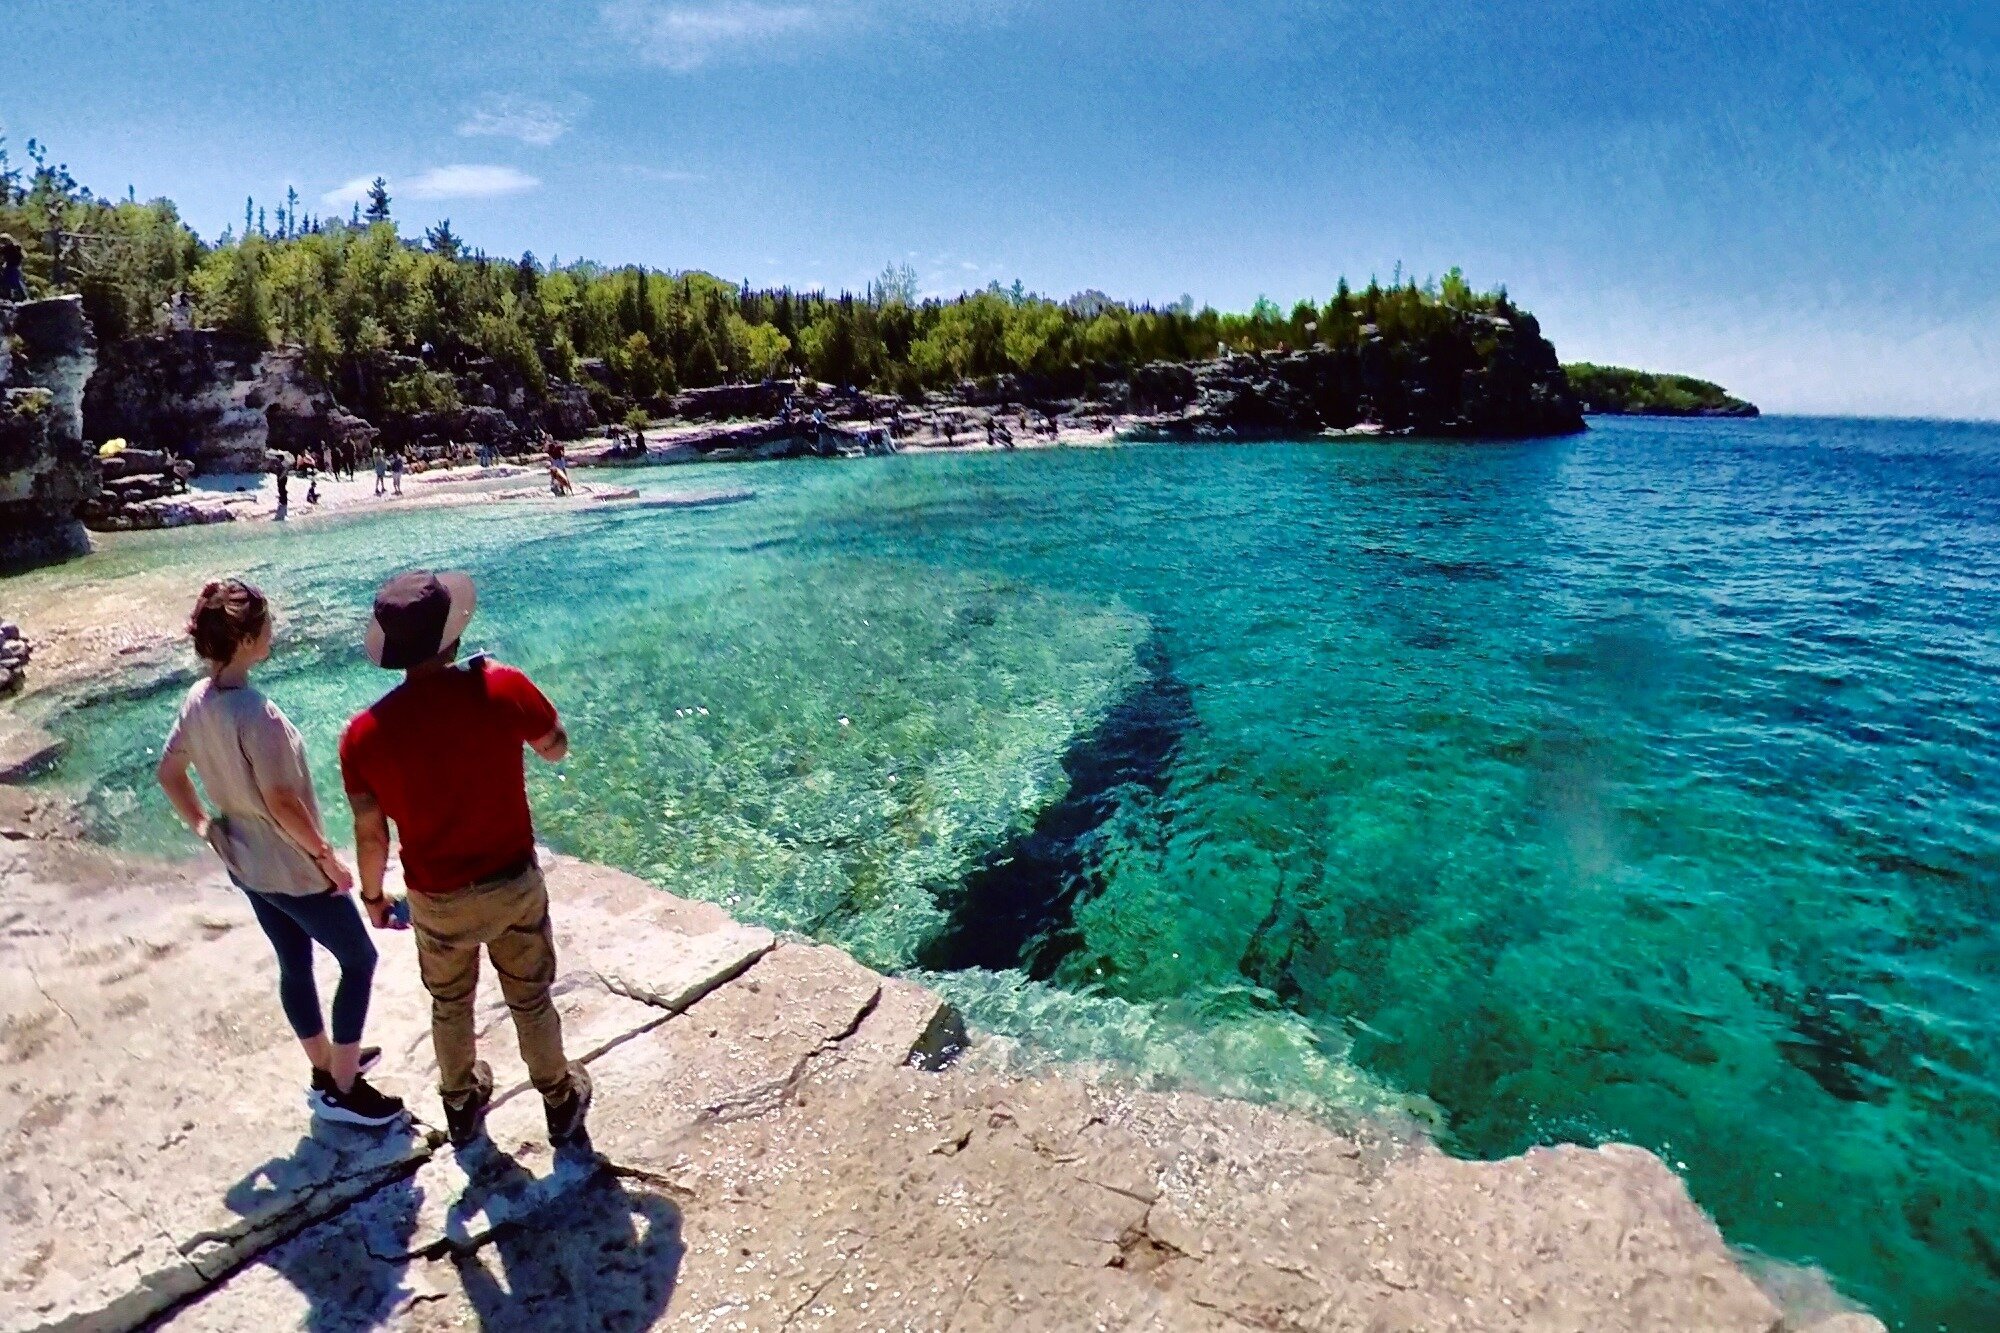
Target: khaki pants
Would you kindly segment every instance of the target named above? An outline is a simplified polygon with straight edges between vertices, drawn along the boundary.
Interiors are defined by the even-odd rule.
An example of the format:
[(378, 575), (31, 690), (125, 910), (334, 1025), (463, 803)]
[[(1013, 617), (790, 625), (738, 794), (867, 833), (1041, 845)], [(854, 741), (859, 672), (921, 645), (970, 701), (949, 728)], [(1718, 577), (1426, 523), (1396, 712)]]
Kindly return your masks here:
[(409, 893), (411, 923), (415, 932), (422, 979), (433, 1000), (432, 1035), (439, 1070), (441, 1095), (448, 1104), (459, 1105), (475, 1091), (475, 1002), (481, 945), (490, 957), (515, 1027), (519, 1048), (535, 1087), (551, 1105), (568, 1098), (572, 1084), (563, 1048), (560, 1019), (550, 996), (556, 968), (545, 883), (538, 867), (532, 866), (514, 878), (477, 884), (449, 894)]

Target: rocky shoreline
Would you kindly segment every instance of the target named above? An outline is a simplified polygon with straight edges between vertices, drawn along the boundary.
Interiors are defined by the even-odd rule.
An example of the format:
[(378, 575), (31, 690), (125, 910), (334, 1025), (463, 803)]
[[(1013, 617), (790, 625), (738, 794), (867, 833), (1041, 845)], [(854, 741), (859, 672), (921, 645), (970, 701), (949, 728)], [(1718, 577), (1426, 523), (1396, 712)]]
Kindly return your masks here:
[[(1121, 441), (1250, 441), (1350, 435), (1479, 439), (1563, 434), (1585, 429), (1553, 350), (1531, 317), (1452, 311), (1452, 335), (1416, 351), (1363, 324), (1352, 346), (1228, 353), (1200, 362), (1153, 362), (1096, 376), (1003, 375), (905, 395), (864, 392), (793, 378), (727, 384), (641, 399), (601, 361), (578, 362), (577, 383), (548, 376), (536, 384), (488, 357), (440, 368), (419, 357), (386, 355), (349, 367), (338, 386), (316, 379), (301, 348), (260, 346), (219, 330), (179, 328), (98, 344), (76, 296), (0, 306), (0, 567), (23, 567), (87, 551), (86, 533), (217, 523), (256, 515), (240, 484), (218, 492), (214, 478), (251, 477), (314, 458), (323, 481), (342, 461), (365, 472), (375, 448), (409, 453), (412, 473), (449, 465), (472, 451), (535, 466), (542, 432), (580, 444), (576, 461), (602, 464), (811, 456), (854, 457), (917, 448), (1000, 448)], [(648, 417), (653, 447), (619, 444), (604, 422)], [(429, 406), (385, 399), (386, 385), (429, 385)]]
[(1138, 1091), (1107, 1070), (1019, 1073), (933, 994), (803, 940), (781, 939), (606, 868), (550, 857), (565, 1028), (598, 1083), (591, 1152), (551, 1156), (496, 994), (485, 992), (480, 1026), (504, 1088), (488, 1144), (453, 1153), (438, 1130), (424, 1002), (407, 936), (384, 936), (370, 1036), (389, 1054), (378, 1081), (410, 1098), (419, 1123), (391, 1139), (308, 1121), (296, 1051), (272, 1000), (273, 962), (239, 897), (209, 867), (125, 860), (76, 841), (57, 813), (19, 788), (0, 788), (0, 958), (0, 1119), (10, 1126), (0, 1164), (12, 1238), (0, 1263), (4, 1333), (129, 1329), (244, 1330), (696, 1328), (1551, 1329), (1858, 1333), (1879, 1323), (1826, 1308), (1785, 1313), (1759, 1289), (1659, 1159), (1629, 1147), (1537, 1149), (1504, 1162), (1461, 1162), (1386, 1126), (1340, 1133), (1280, 1112), (1188, 1093)]

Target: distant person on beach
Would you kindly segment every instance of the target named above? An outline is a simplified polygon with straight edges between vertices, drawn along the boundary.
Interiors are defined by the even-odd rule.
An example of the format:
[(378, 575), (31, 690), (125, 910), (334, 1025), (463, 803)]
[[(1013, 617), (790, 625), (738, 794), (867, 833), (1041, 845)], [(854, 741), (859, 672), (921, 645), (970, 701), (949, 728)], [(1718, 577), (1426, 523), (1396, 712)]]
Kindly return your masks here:
[[(281, 710), (249, 684), (249, 672), (270, 655), (274, 619), (260, 590), (237, 579), (209, 582), (200, 593), (187, 629), (207, 672), (188, 692), (165, 744), (156, 777), (173, 807), (190, 829), (214, 850), (245, 897), (278, 956), (280, 1004), (312, 1067), (309, 1107), (321, 1119), (373, 1126), (392, 1124), (405, 1110), (401, 1101), (376, 1090), (361, 1075), (381, 1054), (361, 1045), (377, 955), (350, 895), (354, 878), (326, 838), (301, 737)], [(330, 1039), (320, 1006), (312, 963), (315, 942), (332, 953), (341, 970), (332, 1005)], [(379, 926), (387, 900), (363, 895)], [(190, 766), (200, 779), (200, 791), (189, 775)]]
[(0, 233), (0, 300), (23, 302), (28, 299), (23, 273), (24, 249), (11, 234)]
[(392, 452), (389, 462), (393, 495), (401, 497), (403, 478), (406, 466), (406, 461), (403, 450), (399, 449)]
[(551, 435), (544, 432), (552, 495), (565, 496), (573, 494), (573, 485), (568, 473), (565, 447)]
[(449, 1139), (460, 1146), (474, 1139), (493, 1093), (493, 1072), (476, 1057), (475, 998), (482, 947), (494, 966), (532, 1082), (543, 1098), (549, 1139), (559, 1145), (580, 1135), (592, 1096), (588, 1073), (565, 1058), (560, 1019), (550, 995), (557, 971), (546, 893), (524, 783), (523, 745), (553, 764), (569, 751), (568, 736), (554, 707), (524, 673), (480, 655), (458, 664), (460, 641), (477, 605), (472, 580), (463, 573), (408, 572), (390, 579), (377, 592), (365, 650), (378, 667), (405, 672), (403, 682), (349, 722), (339, 746), (343, 780), (354, 815), (363, 896), (381, 893), (393, 833), (399, 840), (422, 979), (433, 1000), (432, 1034)]
[(277, 509), (282, 516), (288, 509), (288, 484), (290, 467), (287, 462), (281, 461), (272, 466), (276, 477)]
[(378, 448), (374, 456), (374, 468), (375, 480), (374, 495), (379, 498), (386, 493), (387, 459), (383, 451)]
[(309, 486), (306, 501), (309, 506), (316, 506), (320, 501), (317, 475), (309, 479)]

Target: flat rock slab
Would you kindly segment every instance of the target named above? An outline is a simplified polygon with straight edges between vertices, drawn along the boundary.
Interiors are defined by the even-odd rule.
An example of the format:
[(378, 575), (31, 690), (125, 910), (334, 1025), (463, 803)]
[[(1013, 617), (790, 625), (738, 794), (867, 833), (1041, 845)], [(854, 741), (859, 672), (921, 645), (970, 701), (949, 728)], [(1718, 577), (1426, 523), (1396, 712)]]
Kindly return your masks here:
[(0, 783), (14, 783), (24, 781), (52, 767), (65, 751), (66, 744), (61, 738), (35, 727), (0, 723)]
[[(1659, 1159), (1631, 1147), (1541, 1149), (1503, 1162), (1459, 1162), (1414, 1139), (1345, 1136), (1270, 1109), (1187, 1094), (1145, 1093), (1077, 1071), (1028, 1077), (962, 1064), (929, 1073), (959, 1031), (948, 1005), (829, 948), (777, 941), (619, 874), (553, 858), (549, 870), (561, 964), (557, 997), (574, 1057), (587, 1059), (597, 1089), (588, 1144), (554, 1153), (493, 994), (480, 1007), (484, 1054), (506, 1076), (483, 1142), (456, 1153), (420, 1129), (387, 1139), (309, 1124), (298, 1057), (277, 1010), (269, 952), (240, 898), (213, 883), (85, 871), (44, 841), (0, 842), (0, 1107), (1, 1331), (128, 1328), (178, 1300), (153, 1326), (181, 1333), (714, 1329), (1132, 1330), (1403, 1329), (1880, 1333), (1873, 1319), (1820, 1312), (1789, 1325)], [(380, 1082), (434, 1112), (425, 1003), (407, 936), (383, 936), (372, 1036), (391, 1051)]]
[[(39, 933), (0, 940), (0, 1059), (6, 1065), (0, 1120), (15, 1127), (0, 1147), (0, 1177), (11, 1235), (0, 1251), (0, 1329), (124, 1327), (219, 1275), (248, 1255), (413, 1169), (431, 1150), (420, 1127), (389, 1134), (315, 1124), (305, 1103), (309, 1070), (276, 1006), (275, 960), (240, 893), (210, 881), (165, 894), (138, 889), (108, 890), (82, 906), (94, 915), (84, 930), (60, 900), (30, 901), (24, 914)], [(425, 1029), (405, 939), (382, 936), (374, 1035), (392, 1049), (416, 1040)], [(9, 907), (33, 894), (16, 879), (9, 882)], [(383, 1086), (400, 1091), (394, 1072), (384, 1072)]]
[[(556, 1204), (600, 1176), (605, 1166), (588, 1148), (556, 1150), (513, 1125), (496, 1125), (484, 1136), (460, 1149), (446, 1149), (419, 1170), (415, 1181), (418, 1205), (405, 1252), (411, 1257), (470, 1253), (491, 1239), (501, 1228), (532, 1223)], [(518, 1097), (495, 1118), (531, 1102), (538, 1112), (538, 1100)], [(526, 1119), (518, 1113), (507, 1118)]]
[[(380, 955), (367, 1038), (388, 1053), (373, 1081), (408, 1100), (418, 1122), (396, 1135), (315, 1123), (306, 1107), (306, 1066), (276, 1004), (276, 961), (241, 895), (208, 870), (193, 884), (123, 884), (116, 864), (91, 879), (92, 898), (79, 900), (78, 876), (58, 858), (90, 859), (89, 848), (16, 841), (0, 909), (19, 926), (0, 942), (0, 1122), (15, 1127), (0, 1145), (0, 1192), (8, 1234), (0, 1249), (0, 1330), (127, 1327), (226, 1273), (248, 1256), (414, 1171), (430, 1158), (442, 1121), (429, 1036), (429, 1010), (408, 932), (372, 934)], [(740, 974), (773, 946), (769, 932), (740, 927), (716, 910), (679, 902), (628, 877), (551, 858), (550, 877), (562, 967), (557, 998), (573, 1059), (612, 1049)], [(525, 1081), (504, 1003), (488, 975), (481, 993), (482, 1052), (506, 1090)], [(439, 1212), (459, 1205), (464, 1189), (444, 1177), (426, 1183)], [(475, 1204), (450, 1224), (485, 1235), (496, 1211)], [(598, 976), (603, 967), (661, 1005), (614, 992)], [(529, 1089), (516, 1108), (541, 1132), (539, 1102)], [(330, 998), (337, 973), (321, 956), (320, 994)], [(55, 881), (42, 883), (20, 858), (32, 852)]]

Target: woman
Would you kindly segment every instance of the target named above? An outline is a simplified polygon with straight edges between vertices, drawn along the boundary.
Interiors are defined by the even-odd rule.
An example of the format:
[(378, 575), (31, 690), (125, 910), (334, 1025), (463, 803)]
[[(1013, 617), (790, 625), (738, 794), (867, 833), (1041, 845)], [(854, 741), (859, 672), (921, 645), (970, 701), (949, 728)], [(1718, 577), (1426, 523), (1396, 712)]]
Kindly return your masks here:
[[(403, 1102), (374, 1089), (360, 1073), (380, 1055), (360, 1047), (377, 954), (349, 893), (354, 879), (324, 835), (300, 735), (281, 711), (248, 683), (250, 670), (270, 655), (273, 627), (269, 605), (259, 589), (231, 578), (204, 586), (187, 627), (208, 674), (190, 689), (166, 743), (157, 778), (178, 814), (222, 859), (278, 954), (281, 1005), (313, 1068), (310, 1108), (323, 1119), (373, 1126), (393, 1124), (403, 1112)], [(315, 941), (332, 953), (341, 968), (331, 1014), (330, 1042), (312, 970)], [(188, 773), (191, 765), (216, 813), (210, 814)]]

